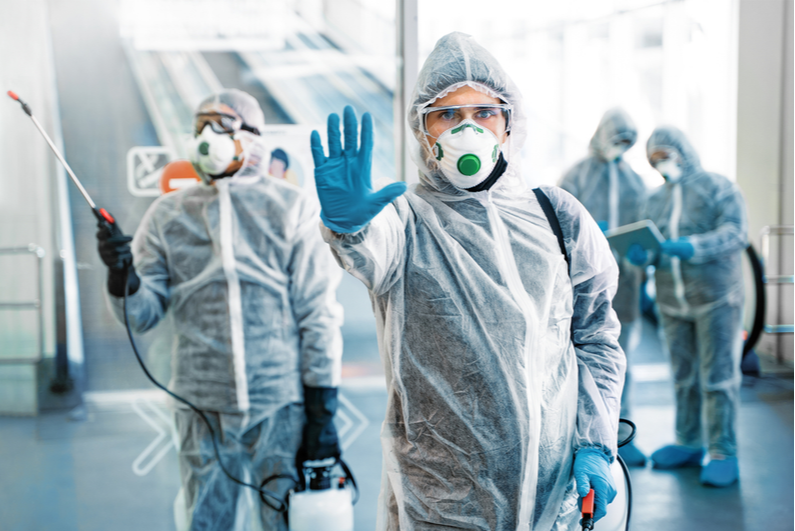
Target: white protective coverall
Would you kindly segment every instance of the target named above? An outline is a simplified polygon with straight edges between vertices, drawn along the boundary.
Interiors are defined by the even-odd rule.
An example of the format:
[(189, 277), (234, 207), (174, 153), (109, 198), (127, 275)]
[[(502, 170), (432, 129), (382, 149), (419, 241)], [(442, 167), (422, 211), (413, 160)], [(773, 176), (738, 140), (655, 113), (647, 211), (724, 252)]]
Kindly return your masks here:
[[(627, 150), (635, 144), (637, 137), (637, 128), (627, 113), (622, 108), (614, 108), (605, 112), (590, 142), (591, 155), (578, 163), (564, 175), (559, 186), (573, 195), (582, 203), (597, 221), (607, 222), (607, 228), (613, 229), (644, 219), (641, 209), (646, 196), (646, 188), (641, 178), (623, 158), (608, 160), (614, 142), (620, 139), (628, 140)], [(640, 310), (640, 297), (642, 270), (621, 256), (619, 260), (619, 282), (613, 305), (622, 327), (619, 343), (629, 358), (640, 340), (641, 331)], [(630, 370), (628, 366), (622, 398), (621, 417), (630, 418), (631, 395)]]
[[(605, 238), (587, 211), (569, 194), (555, 187), (544, 187), (556, 211), (571, 260), (571, 276), (555, 236), (533, 192), (523, 181), (517, 161), (526, 130), (520, 93), (494, 58), (467, 35), (452, 33), (439, 41), (420, 72), (408, 118), (418, 142), (414, 154), (420, 169), (420, 182), (384, 209), (364, 229), (352, 234), (338, 234), (323, 226), (321, 230), (341, 265), (369, 288), (377, 321), (379, 342), (386, 373), (388, 404), (382, 435), (384, 462), (377, 529), (384, 530), (474, 529), (486, 531), (572, 529), (579, 518), (571, 461), (577, 448), (595, 447), (615, 456), (619, 404), (626, 360), (618, 344), (619, 324), (610, 304), (617, 286), (617, 266)], [(509, 167), (491, 189), (470, 194), (453, 187), (436, 166), (418, 122), (418, 108), (465, 84), (497, 96), (514, 106), (511, 136), (504, 148)]]
[[(334, 294), (342, 274), (318, 233), (319, 204), (299, 188), (284, 181), (267, 177), (267, 149), (256, 136), (248, 135), (243, 167), (232, 176), (162, 195), (151, 205), (135, 234), (132, 245), (135, 269), (141, 281), (139, 290), (128, 298), (128, 314), (133, 331), (142, 332), (153, 327), (170, 311), (175, 328), (170, 389), (204, 411), (214, 425), (225, 467), (237, 478), (257, 484), (272, 474), (295, 474), (295, 460), (305, 422), (302, 387), (337, 387), (340, 381), (342, 346), (341, 334), (342, 310)], [(174, 504), (178, 528), (217, 530), (287, 529), (282, 515), (263, 504), (256, 492), (233, 483), (219, 468), (206, 426), (195, 412), (175, 401), (183, 489)], [(262, 125), (250, 117), (255, 100), (245, 109), (238, 100), (225, 101), (251, 124)], [(123, 323), (122, 299), (109, 296), (112, 308)]]
[(682, 174), (678, 181), (668, 181), (649, 196), (645, 210), (665, 238), (674, 240), (686, 236), (695, 249), (689, 261), (663, 254), (657, 259), (655, 276), (657, 299), (663, 331), (671, 357), (676, 397), (676, 440), (679, 445), (695, 448), (707, 446), (710, 454), (730, 457), (737, 456), (736, 422), (740, 399), (742, 340), (742, 317), (745, 296), (742, 269), (742, 253), (747, 246), (748, 224), (745, 201), (739, 187), (723, 176), (703, 170), (697, 153), (683, 132), (673, 126), (655, 128), (647, 143), (647, 155), (659, 150), (669, 150), (678, 153)]

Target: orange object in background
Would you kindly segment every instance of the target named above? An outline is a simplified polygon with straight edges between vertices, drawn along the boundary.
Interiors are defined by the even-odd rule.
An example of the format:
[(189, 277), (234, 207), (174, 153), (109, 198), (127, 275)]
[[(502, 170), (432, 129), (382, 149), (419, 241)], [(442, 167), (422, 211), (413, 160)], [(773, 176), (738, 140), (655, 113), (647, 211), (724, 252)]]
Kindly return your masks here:
[(201, 181), (201, 179), (194, 169), (192, 164), (186, 160), (179, 160), (168, 163), (164, 168), (159, 182), (159, 186), (162, 194), (166, 194), (178, 190), (187, 186), (192, 186)]

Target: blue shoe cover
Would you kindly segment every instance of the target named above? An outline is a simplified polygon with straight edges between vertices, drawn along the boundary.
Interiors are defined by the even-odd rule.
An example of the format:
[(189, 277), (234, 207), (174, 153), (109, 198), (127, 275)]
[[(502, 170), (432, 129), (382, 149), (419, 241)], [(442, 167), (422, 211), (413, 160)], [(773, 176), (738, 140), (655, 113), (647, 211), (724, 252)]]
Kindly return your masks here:
[(618, 449), (618, 453), (624, 461), (628, 467), (644, 467), (647, 460), (646, 456), (631, 442)]
[(671, 469), (692, 466), (700, 466), (705, 454), (704, 448), (696, 450), (691, 448), (677, 445), (668, 445), (654, 452), (651, 456), (653, 463), (653, 468), (662, 469)]
[(707, 485), (715, 487), (725, 487), (730, 485), (738, 480), (739, 472), (737, 457), (728, 457), (723, 459), (712, 459), (706, 466), (702, 468), (700, 479), (701, 483)]

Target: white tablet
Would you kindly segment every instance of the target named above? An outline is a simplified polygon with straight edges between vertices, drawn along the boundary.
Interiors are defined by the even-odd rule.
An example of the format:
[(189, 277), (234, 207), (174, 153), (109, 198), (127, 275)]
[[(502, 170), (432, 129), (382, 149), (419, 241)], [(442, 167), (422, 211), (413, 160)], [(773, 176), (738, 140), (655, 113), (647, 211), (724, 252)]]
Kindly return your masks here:
[(661, 234), (659, 230), (651, 220), (643, 220), (606, 231), (605, 234), (611, 246), (621, 256), (626, 256), (628, 250), (631, 245), (635, 243), (641, 245), (644, 249), (653, 251), (655, 253), (659, 251), (660, 245), (665, 239)]

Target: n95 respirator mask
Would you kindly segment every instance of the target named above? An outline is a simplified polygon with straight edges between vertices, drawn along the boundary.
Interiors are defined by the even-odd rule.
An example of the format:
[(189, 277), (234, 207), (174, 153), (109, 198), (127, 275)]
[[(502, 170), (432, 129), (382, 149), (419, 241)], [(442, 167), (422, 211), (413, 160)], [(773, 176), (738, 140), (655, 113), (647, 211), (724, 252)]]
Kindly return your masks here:
[(655, 165), (655, 169), (669, 182), (674, 183), (681, 179), (682, 171), (676, 160), (668, 159), (659, 162)]
[(214, 176), (220, 175), (224, 173), (231, 163), (237, 160), (235, 143), (233, 137), (227, 133), (217, 133), (210, 126), (205, 126), (200, 134), (194, 139), (194, 143), (191, 152), (191, 162), (207, 175)]
[(433, 147), (433, 155), (438, 162), (445, 177), (457, 188), (464, 190), (474, 187), (481, 183), (490, 175), (498, 160), (500, 152), (500, 144), (495, 134), (487, 128), (481, 126), (471, 119), (467, 119), (440, 135)]

